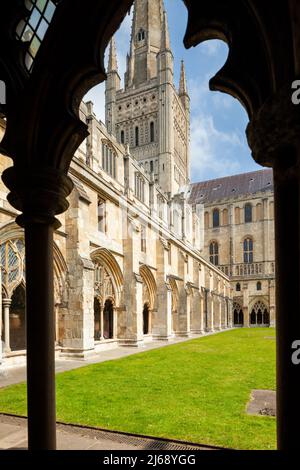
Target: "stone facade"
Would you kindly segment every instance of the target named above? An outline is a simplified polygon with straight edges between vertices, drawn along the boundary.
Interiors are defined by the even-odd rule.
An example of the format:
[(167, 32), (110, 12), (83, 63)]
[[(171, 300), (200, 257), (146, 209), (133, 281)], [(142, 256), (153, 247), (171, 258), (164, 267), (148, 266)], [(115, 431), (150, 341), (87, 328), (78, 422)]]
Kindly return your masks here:
[[(162, 0), (136, 0), (131, 39), (123, 90), (120, 85), (115, 42), (111, 40), (106, 85), (105, 124), (95, 118), (92, 102), (82, 103), (79, 116), (88, 125), (89, 135), (74, 156), (69, 173), (74, 183), (74, 188), (69, 198), (69, 210), (58, 217), (62, 226), (55, 232), (54, 251), (56, 339), (57, 355), (80, 357), (118, 345), (140, 346), (153, 339), (169, 340), (175, 335), (184, 337), (209, 331), (217, 331), (237, 325), (250, 325), (252, 309), (257, 323), (261, 313), (267, 324), (274, 324), (274, 293), (273, 200), (272, 187), (261, 187), (257, 190), (218, 195), (212, 188), (213, 197), (200, 197), (206, 183), (190, 185), (189, 131), (190, 105), (183, 62), (181, 66), (180, 81), (177, 91), (173, 78), (173, 56), (170, 43), (167, 20)], [(16, 212), (6, 200), (8, 190), (0, 181), (0, 251), (2, 286), (1, 353), (6, 362), (24, 359), (25, 347), (25, 316), (24, 233), (15, 223)], [(254, 245), (252, 258), (244, 262), (243, 242), (251, 238)], [(247, 203), (252, 204), (252, 222), (243, 223), (244, 208)], [(0, 173), (12, 165), (10, 159), (2, 155), (0, 161)], [(217, 209), (219, 213), (219, 225), (213, 228), (213, 212)], [(210, 253), (212, 241), (218, 245), (218, 253)], [(5, 121), (0, 120), (0, 137), (5, 131)], [(220, 185), (220, 180), (209, 184)]]
[(205, 239), (203, 253), (206, 259), (218, 266), (220, 270), (230, 277), (233, 301), (233, 321), (235, 326), (275, 325), (275, 264), (274, 229), (274, 206), (272, 169), (259, 171), (217, 179), (192, 185), (190, 203), (204, 203)]
[[(131, 44), (124, 90), (120, 89), (114, 41), (111, 42), (106, 87), (106, 125), (96, 119), (91, 102), (82, 103), (80, 110), (81, 119), (88, 125), (89, 135), (74, 156), (69, 173), (74, 183), (74, 188), (69, 198), (69, 210), (58, 217), (62, 226), (55, 232), (54, 255), (56, 332), (57, 355), (84, 357), (88, 354), (119, 345), (140, 346), (153, 339), (170, 339), (175, 335), (185, 337), (232, 326), (232, 306), (229, 277), (201, 255), (204, 241), (204, 215), (203, 204), (189, 204), (189, 104), (183, 63), (178, 92), (173, 84), (173, 57), (170, 45), (166, 15), (163, 11), (161, 0), (137, 0), (135, 6)], [(8, 189), (0, 181), (0, 247), (2, 283), (2, 319), (1, 323), (2, 355), (6, 361), (18, 361), (25, 354), (25, 310), (24, 239), (23, 230), (15, 224), (16, 212), (6, 200)], [(12, 164), (8, 157), (1, 155), (1, 173)], [(5, 133), (5, 121), (1, 120), (1, 134)]]

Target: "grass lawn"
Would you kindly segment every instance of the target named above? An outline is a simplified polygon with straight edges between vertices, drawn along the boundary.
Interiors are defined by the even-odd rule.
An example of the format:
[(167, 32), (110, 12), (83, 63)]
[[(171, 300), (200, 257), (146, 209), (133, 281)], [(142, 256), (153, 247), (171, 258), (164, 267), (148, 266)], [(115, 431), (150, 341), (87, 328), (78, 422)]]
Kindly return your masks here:
[[(249, 329), (245, 328), (225, 332), (142, 353), (121, 359), (87, 366), (57, 375), (57, 416), (59, 421), (96, 426), (109, 429), (156, 436), (172, 438), (241, 449), (275, 449), (275, 418), (263, 416), (249, 416), (244, 412), (252, 389), (275, 389), (275, 340), (269, 338), (275, 335), (274, 329), (266, 328)], [(26, 415), (26, 394), (25, 383), (0, 389), (0, 412), (16, 413), (22, 415)]]

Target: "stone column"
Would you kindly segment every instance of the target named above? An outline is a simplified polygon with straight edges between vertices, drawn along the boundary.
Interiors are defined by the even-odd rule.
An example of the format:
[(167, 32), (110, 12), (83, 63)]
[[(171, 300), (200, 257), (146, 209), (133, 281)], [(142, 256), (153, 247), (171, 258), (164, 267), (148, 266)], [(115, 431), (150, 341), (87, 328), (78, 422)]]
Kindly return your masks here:
[(214, 330), (216, 331), (220, 331), (221, 329), (221, 306), (220, 297), (217, 295), (213, 295), (214, 313)]
[(232, 328), (233, 326), (233, 303), (232, 299), (228, 299), (228, 312), (229, 324), (229, 328)]
[(185, 286), (184, 281), (179, 281), (179, 291), (178, 314), (178, 323), (177, 327), (176, 336), (184, 337), (188, 337), (190, 334), (190, 300), (191, 296), (188, 291), (187, 287)]
[(193, 302), (191, 318), (191, 332), (195, 334), (202, 334), (203, 332), (203, 318), (202, 316), (203, 312), (202, 299), (199, 290), (194, 289), (193, 296)]
[(211, 292), (208, 292), (207, 295), (207, 327), (206, 331), (211, 332), (215, 331), (214, 330), (214, 306), (213, 297)]
[(276, 321), (277, 343), (277, 415), (278, 445), (280, 449), (299, 449), (299, 433), (295, 431), (299, 428), (300, 416), (299, 396), (300, 376), (300, 365), (292, 362), (292, 355), (295, 350), (293, 344), (300, 339), (300, 254), (299, 250), (300, 232), (299, 224), (300, 214), (300, 167), (299, 163), (300, 157), (300, 148), (295, 162), (296, 155), (291, 150), (285, 153), (274, 167), (275, 234), (276, 260)]
[(162, 238), (156, 240), (157, 266), (157, 275), (156, 279), (157, 285), (157, 309), (153, 310), (151, 319), (152, 327), (152, 334), (153, 338), (158, 339), (167, 340), (171, 338), (172, 334), (172, 291), (167, 279), (168, 253), (169, 248), (166, 240)]
[(100, 340), (103, 340), (104, 336), (103, 337), (104, 331), (104, 306), (100, 305)]
[(133, 219), (125, 213), (123, 221), (125, 223), (123, 244), (124, 254), (124, 278), (123, 299), (124, 305), (122, 313), (120, 316), (120, 339), (119, 344), (126, 346), (143, 346), (143, 280), (139, 273), (139, 253), (138, 249), (140, 246), (140, 225)]
[(118, 335), (117, 333), (118, 331), (118, 309), (115, 307), (113, 307), (113, 339), (116, 339)]
[(262, 105), (259, 110), (252, 118), (247, 129), (247, 137), (255, 160), (261, 164), (273, 167), (275, 220), (276, 295), (277, 377), (277, 441), (279, 450), (299, 450), (299, 440), (300, 404), (299, 402), (300, 366), (297, 361), (293, 361), (293, 354), (297, 349), (297, 345), (300, 339), (300, 222), (300, 108), (292, 102), (291, 82), (287, 82)]
[(4, 336), (5, 352), (9, 352), (11, 351), (10, 344), (10, 324), (9, 315), (10, 311), (11, 299), (2, 299), (3, 308), (4, 324)]
[(244, 325), (244, 327), (248, 327), (250, 326), (249, 311), (248, 304), (247, 306), (243, 306)]
[(3, 314), (2, 307), (2, 287), (1, 289), (2, 283), (2, 277), (1, 279), (2, 274), (1, 267), (0, 268), (0, 365), (2, 362), (2, 331), (3, 323), (2, 318)]

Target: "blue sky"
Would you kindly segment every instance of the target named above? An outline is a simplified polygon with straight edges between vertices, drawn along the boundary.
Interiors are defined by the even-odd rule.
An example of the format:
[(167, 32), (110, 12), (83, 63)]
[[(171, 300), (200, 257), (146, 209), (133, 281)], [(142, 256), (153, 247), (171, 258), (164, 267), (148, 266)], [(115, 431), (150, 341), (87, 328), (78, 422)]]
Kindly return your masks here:
[[(165, 6), (168, 16), (171, 44), (174, 56), (174, 83), (178, 87), (180, 67), (180, 62), (183, 58), (185, 63), (188, 88), (191, 100), (191, 177), (193, 182), (261, 169), (253, 160), (246, 140), (245, 131), (248, 120), (246, 112), (239, 102), (230, 96), (217, 92), (211, 92), (208, 87), (209, 80), (225, 63), (228, 53), (228, 46), (221, 41), (208, 41), (194, 48), (188, 50), (184, 48), (183, 42), (187, 21), (187, 11), (183, 3), (177, 0), (164, 0)], [(129, 48), (131, 25), (131, 16), (127, 15), (115, 37), (117, 46), (119, 70), (123, 83), (127, 53)], [(84, 100), (91, 99), (94, 103), (94, 109), (97, 117), (104, 122), (104, 83), (92, 89), (86, 96)]]

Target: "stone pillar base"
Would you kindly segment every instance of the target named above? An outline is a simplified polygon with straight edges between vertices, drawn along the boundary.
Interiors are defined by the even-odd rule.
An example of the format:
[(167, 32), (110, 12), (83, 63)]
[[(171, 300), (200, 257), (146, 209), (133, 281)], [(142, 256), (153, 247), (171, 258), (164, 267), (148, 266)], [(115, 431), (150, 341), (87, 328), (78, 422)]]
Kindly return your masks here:
[(202, 329), (192, 329), (190, 333), (193, 335), (200, 335), (204, 334), (204, 330)]
[(95, 354), (95, 350), (93, 349), (83, 350), (85, 349), (74, 349), (68, 348), (66, 349), (62, 349), (59, 354), (60, 359), (61, 358), (73, 358), (81, 360), (84, 360)]
[(177, 337), (187, 337), (187, 338), (191, 336), (191, 332), (176, 332), (175, 335)]
[(144, 341), (143, 339), (139, 340), (133, 339), (122, 339), (120, 340), (119, 341), (119, 346), (128, 347), (145, 347)]
[(152, 335), (153, 342), (154, 341), (169, 341), (173, 339), (174, 339), (174, 335)]

